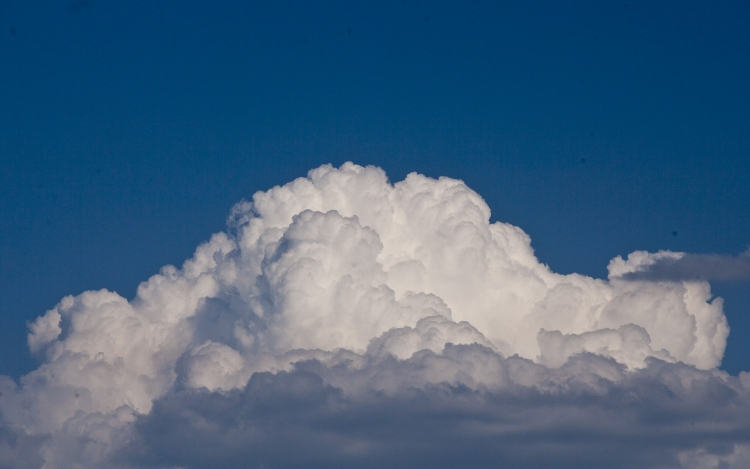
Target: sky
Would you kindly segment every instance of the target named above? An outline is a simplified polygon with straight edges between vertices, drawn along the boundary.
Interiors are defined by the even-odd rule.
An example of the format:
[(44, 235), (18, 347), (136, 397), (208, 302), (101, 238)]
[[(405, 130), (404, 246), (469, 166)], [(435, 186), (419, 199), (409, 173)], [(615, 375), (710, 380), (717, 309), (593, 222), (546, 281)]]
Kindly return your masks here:
[[(396, 455), (409, 466), (493, 466), (489, 461), (577, 467), (732, 467), (750, 458), (747, 424), (750, 357), (750, 260), (750, 8), (743, 2), (319, 2), (135, 2), (119, 5), (94, 0), (0, 2), (0, 371), (0, 388), (0, 467), (64, 467), (72, 461), (103, 467), (229, 467), (241, 457), (269, 467), (306, 467), (282, 450), (291, 434), (312, 467), (386, 464)], [(318, 297), (336, 282), (309, 291), (303, 277), (277, 276), (304, 250), (313, 232), (322, 237), (310, 255), (330, 268), (307, 279), (351, 278), (364, 297)], [(109, 317), (99, 304), (116, 304), (126, 332), (151, 338), (152, 356), (132, 356), (104, 340), (121, 345), (96, 318)], [(97, 449), (70, 449), (97, 417), (106, 429)], [(115, 382), (147, 376), (149, 385), (120, 394), (94, 385), (103, 375)], [(97, 379), (72, 355), (95, 357), (111, 355)], [(187, 419), (183, 410), (236, 434), (235, 441)], [(171, 332), (131, 329), (145, 320), (168, 324)], [(409, 215), (408, 222), (380, 218), (373, 207)], [(210, 451), (189, 453), (191, 438), (212, 442)], [(498, 434), (518, 443), (511, 452), (491, 444)], [(226, 274), (204, 286), (192, 270)], [(419, 185), (433, 198), (414, 213)], [(150, 278), (183, 285), (183, 297)], [(138, 368), (157, 358), (170, 366), (163, 370)], [(267, 239), (248, 235), (253, 216)], [(367, 311), (350, 325), (345, 311)], [(495, 363), (494, 371), (478, 372), (478, 363)], [(678, 390), (666, 385), (676, 381), (694, 383)], [(430, 343), (429, 325), (443, 334)], [(319, 315), (308, 303), (339, 315)], [(31, 447), (38, 460), (18, 456)], [(398, 447), (411, 437), (417, 450)], [(676, 284), (691, 294), (680, 300)], [(416, 343), (435, 354), (420, 355)], [(649, 448), (636, 458), (631, 448)], [(11, 408), (29, 409), (24, 418)]]

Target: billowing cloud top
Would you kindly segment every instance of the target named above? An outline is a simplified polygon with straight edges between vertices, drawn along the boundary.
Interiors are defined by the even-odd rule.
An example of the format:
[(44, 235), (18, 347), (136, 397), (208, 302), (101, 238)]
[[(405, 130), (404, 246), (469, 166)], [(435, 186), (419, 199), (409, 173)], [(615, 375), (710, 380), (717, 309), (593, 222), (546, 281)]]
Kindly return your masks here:
[[(537, 452), (489, 450), (493, 438), (528, 433), (531, 445), (535, 429), (545, 434), (571, 428), (599, 435), (603, 423), (592, 424), (576, 403), (589, 396), (601, 418), (622, 418), (615, 404), (641, 411), (652, 400), (652, 387), (667, 386), (676, 400), (663, 424), (674, 424), (695, 402), (720, 393), (741, 412), (718, 411), (689, 418), (710, 423), (720, 414), (727, 433), (744, 431), (734, 419), (747, 410), (748, 380), (718, 371), (729, 330), (719, 298), (712, 301), (708, 282), (693, 277), (660, 280), (627, 274), (680, 253), (635, 253), (627, 260), (613, 259), (607, 281), (574, 274), (558, 275), (536, 259), (527, 234), (513, 225), (489, 222), (490, 210), (481, 197), (460, 181), (448, 178), (432, 179), (414, 173), (392, 186), (381, 169), (347, 163), (339, 169), (324, 165), (301, 178), (238, 203), (231, 211), (228, 232), (216, 234), (180, 269), (170, 266), (140, 285), (132, 302), (104, 289), (67, 297), (30, 325), (29, 348), (43, 360), (41, 366), (17, 383), (1, 376), (0, 467), (234, 467), (240, 459), (251, 466), (360, 465), (362, 459), (385, 466), (399, 442), (363, 430), (357, 438), (335, 429), (348, 419), (354, 425), (382, 422), (383, 414), (397, 420), (397, 409), (423, 407), (403, 441), (414, 438), (427, 449), (426, 423), (446, 412), (462, 426), (484, 411), (489, 426), (509, 417), (502, 409), (514, 407), (528, 412), (526, 427), (519, 423), (498, 434), (475, 428), (479, 439), (464, 442), (489, 460), (452, 464), (476, 467), (533, 460)], [(700, 460), (710, 464), (740, 464), (750, 451), (739, 437), (716, 437), (726, 446), (715, 452), (704, 435), (651, 448), (666, 467)], [(608, 456), (590, 451), (567, 451), (571, 465)], [(299, 443), (300, 460), (272, 447), (285, 439)], [(544, 398), (559, 403), (562, 414), (549, 418)], [(211, 448), (184, 449), (198, 434)], [(433, 439), (457, 438), (447, 430)], [(621, 423), (637, 429), (644, 422)]]

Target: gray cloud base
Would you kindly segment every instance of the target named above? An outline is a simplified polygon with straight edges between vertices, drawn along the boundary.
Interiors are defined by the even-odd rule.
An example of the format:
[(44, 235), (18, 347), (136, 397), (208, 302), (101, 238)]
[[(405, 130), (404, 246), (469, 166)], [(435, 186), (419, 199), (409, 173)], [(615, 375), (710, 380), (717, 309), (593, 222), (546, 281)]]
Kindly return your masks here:
[[(601, 467), (624, 468), (661, 467), (705, 467), (690, 465), (701, 458), (712, 467), (744, 467), (750, 436), (750, 409), (747, 390), (736, 380), (729, 382), (688, 366), (653, 361), (648, 367), (633, 374), (622, 373), (616, 383), (593, 371), (598, 367), (618, 368), (614, 363), (603, 363), (600, 357), (585, 355), (572, 358), (562, 369), (553, 371), (519, 358), (499, 359), (511, 374), (537, 374), (541, 388), (516, 384), (511, 378), (503, 390), (473, 389), (465, 385), (442, 383), (419, 388), (403, 387), (392, 395), (375, 392), (350, 397), (343, 389), (327, 384), (328, 379), (357, 381), (363, 370), (332, 369), (315, 362), (300, 363), (290, 372), (255, 374), (244, 389), (225, 393), (189, 390), (158, 402), (151, 413), (136, 422), (142, 454), (136, 463), (148, 467), (394, 467), (414, 468), (467, 467)], [(411, 370), (397, 370), (425, 364), (393, 361), (373, 367), (393, 366), (394, 375), (408, 375)], [(471, 346), (458, 346), (450, 354), (472, 353)]]
[[(140, 415), (124, 432), (101, 415), (76, 415), (60, 433), (36, 438), (5, 425), (0, 435), (1, 467), (38, 467), (43, 456), (61, 466), (128, 468), (185, 468), (444, 467), (553, 467), (672, 468), (685, 467), (746, 468), (750, 450), (750, 374), (742, 372), (738, 377), (650, 358), (646, 367), (632, 372), (615, 360), (587, 353), (575, 355), (559, 368), (550, 368), (517, 356), (506, 358), (481, 345), (447, 345), (441, 354), (425, 351), (403, 361), (392, 356), (355, 363), (357, 357), (347, 352), (329, 356), (328, 365), (316, 359), (299, 362), (289, 371), (254, 373), (244, 388), (211, 392), (205, 388), (179, 387), (157, 399), (149, 413)], [(427, 383), (424, 377), (432, 373), (454, 376), (450, 382)], [(492, 382), (479, 383), (493, 369)], [(90, 437), (93, 430), (100, 443)]]
[[(121, 446), (108, 447), (106, 460), (99, 460), (96, 467), (191, 468), (277, 467), (292, 468), (337, 467), (475, 467), (610, 467), (614, 468), (671, 467), (745, 467), (750, 453), (750, 376), (734, 377), (650, 358), (647, 367), (631, 373), (611, 359), (589, 354), (576, 355), (556, 370), (519, 357), (505, 358), (480, 345), (450, 345), (440, 354), (425, 352), (403, 361), (393, 357), (370, 361), (360, 368), (341, 363), (331, 366), (316, 360), (300, 362), (290, 371), (255, 373), (245, 387), (224, 393), (192, 388), (179, 389), (158, 399), (149, 414), (139, 416)], [(502, 379), (490, 386), (478, 386), (469, 373), (491, 361), (502, 370)], [(455, 366), (457, 381), (427, 384), (416, 378), (427, 370)], [(91, 440), (79, 437), (66, 440), (66, 451), (75, 458), (84, 455)], [(17, 447), (18, 452), (28, 454), (29, 447)]]

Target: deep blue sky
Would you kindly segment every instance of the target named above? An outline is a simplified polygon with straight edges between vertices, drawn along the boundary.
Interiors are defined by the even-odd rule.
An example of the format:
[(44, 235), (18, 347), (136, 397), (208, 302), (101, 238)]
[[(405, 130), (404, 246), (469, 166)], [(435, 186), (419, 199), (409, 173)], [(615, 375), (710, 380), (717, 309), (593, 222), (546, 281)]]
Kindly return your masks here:
[[(639, 249), (738, 254), (750, 244), (750, 11), (748, 2), (655, 2), (647, 1), (509, 2), (204, 2), (164, 1), (110, 2), (80, 1), (4, 1), (0, 5), (0, 373), (17, 377), (36, 366), (25, 348), (26, 322), (55, 305), (65, 295), (105, 287), (132, 298), (138, 283), (170, 263), (180, 265), (211, 232), (221, 231), (232, 203), (292, 179), (321, 164), (347, 161), (382, 166), (394, 182), (411, 172), (460, 178), (484, 197), (493, 211), (493, 219), (514, 223), (529, 233), (539, 258), (555, 270), (604, 277), (609, 259)], [(750, 286), (746, 282), (714, 284), (714, 292), (726, 297), (725, 309), (732, 329), (723, 367), (733, 373), (750, 368)]]

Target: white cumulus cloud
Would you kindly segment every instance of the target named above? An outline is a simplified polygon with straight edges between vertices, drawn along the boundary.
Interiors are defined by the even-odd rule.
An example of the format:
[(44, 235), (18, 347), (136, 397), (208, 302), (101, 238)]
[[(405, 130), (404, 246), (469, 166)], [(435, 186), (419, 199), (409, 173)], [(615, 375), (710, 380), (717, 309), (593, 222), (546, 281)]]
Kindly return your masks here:
[(490, 220), (490, 209), (481, 197), (459, 180), (412, 175), (393, 185), (381, 169), (348, 163), (337, 169), (328, 165), (310, 171), (308, 176), (257, 194), (231, 209), (227, 232), (215, 234), (179, 269), (169, 265), (140, 285), (132, 302), (107, 289), (70, 296), (30, 324), (29, 348), (42, 359), (40, 367), (17, 382), (0, 376), (0, 467), (379, 467), (402, 464), (411, 467), (583, 466), (632, 467), (745, 467), (750, 453), (750, 379), (746, 373), (734, 378), (719, 370), (729, 330), (720, 299), (713, 299), (705, 277), (629, 274), (661, 271), (652, 266), (679, 264), (685, 253), (638, 253), (611, 261), (609, 280), (554, 273), (535, 257), (529, 236), (516, 226)]

